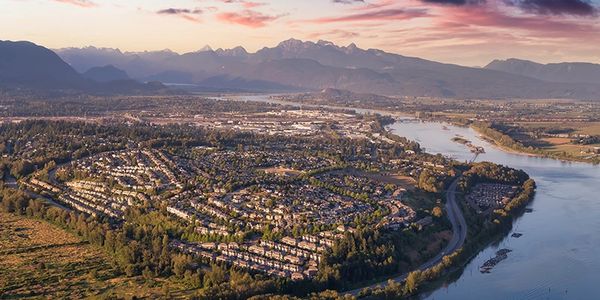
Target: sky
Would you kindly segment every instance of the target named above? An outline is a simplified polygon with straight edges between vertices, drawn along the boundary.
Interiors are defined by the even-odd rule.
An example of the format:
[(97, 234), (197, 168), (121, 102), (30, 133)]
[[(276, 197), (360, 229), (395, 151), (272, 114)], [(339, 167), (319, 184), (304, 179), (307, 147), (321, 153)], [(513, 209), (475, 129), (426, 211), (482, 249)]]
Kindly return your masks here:
[(484, 66), (493, 59), (520, 58), (544, 63), (565, 61), (600, 62), (600, 0), (293, 0), (39, 0), (0, 0), (0, 40), (27, 40), (53, 49), (90, 46), (116, 48), (126, 51), (145, 51), (169, 49), (181, 53), (199, 50), (207, 44), (215, 49), (242, 46), (252, 52), (266, 46), (271, 47), (289, 38), (314, 41), (325, 40), (341, 45), (356, 44), (362, 48), (375, 48), (398, 54), (469, 66)]

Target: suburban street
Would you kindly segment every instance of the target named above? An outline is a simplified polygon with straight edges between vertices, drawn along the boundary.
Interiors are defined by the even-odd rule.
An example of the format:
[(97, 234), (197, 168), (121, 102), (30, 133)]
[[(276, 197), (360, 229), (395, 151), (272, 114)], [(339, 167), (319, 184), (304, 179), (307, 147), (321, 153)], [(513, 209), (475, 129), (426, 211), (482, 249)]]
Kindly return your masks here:
[[(458, 177), (450, 184), (446, 192), (446, 202), (445, 206), (448, 217), (451, 223), (453, 234), (451, 239), (444, 249), (434, 257), (429, 260), (417, 268), (422, 271), (427, 269), (441, 262), (443, 257), (456, 251), (462, 247), (466, 238), (467, 232), (467, 228), (466, 221), (456, 201), (456, 188), (461, 177)], [(388, 278), (386, 280), (373, 284), (346, 292), (346, 294), (357, 296), (361, 290), (367, 288), (384, 288), (388, 283)], [(409, 274), (409, 272), (390, 279), (395, 282), (403, 282)]]

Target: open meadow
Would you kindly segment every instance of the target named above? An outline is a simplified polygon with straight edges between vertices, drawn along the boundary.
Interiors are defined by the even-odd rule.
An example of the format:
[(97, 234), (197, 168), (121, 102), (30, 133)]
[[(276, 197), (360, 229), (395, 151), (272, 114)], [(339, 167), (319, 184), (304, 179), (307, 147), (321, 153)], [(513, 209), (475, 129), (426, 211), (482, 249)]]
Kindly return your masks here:
[(146, 281), (141, 276), (129, 278), (123, 276), (116, 271), (111, 264), (111, 259), (100, 249), (81, 240), (75, 235), (44, 221), (24, 217), (0, 211), (0, 299), (30, 299), (43, 298), (50, 294), (57, 299), (76, 299), (89, 298), (102, 299), (115, 297), (120, 298), (142, 297), (152, 299), (161, 298), (168, 294), (172, 298), (190, 296), (178, 284), (166, 279), (153, 279)]

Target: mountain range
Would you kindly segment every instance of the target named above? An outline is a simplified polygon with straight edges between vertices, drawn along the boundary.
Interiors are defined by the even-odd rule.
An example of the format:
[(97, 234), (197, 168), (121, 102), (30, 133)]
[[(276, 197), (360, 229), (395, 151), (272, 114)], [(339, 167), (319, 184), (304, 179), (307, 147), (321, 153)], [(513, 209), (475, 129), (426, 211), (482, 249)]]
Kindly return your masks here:
[(0, 90), (37, 91), (61, 90), (99, 94), (113, 94), (117, 93), (134, 94), (158, 93), (165, 91), (166, 87), (159, 83), (142, 83), (128, 78), (125, 72), (114, 67), (110, 66), (92, 68), (82, 75), (65, 62), (54, 52), (44, 47), (28, 42), (0, 41)]
[(156, 80), (166, 83), (177, 83), (194, 84), (199, 87), (225, 90), (234, 88), (251, 91), (275, 91), (320, 90), (328, 88), (342, 89), (360, 93), (375, 93), (385, 95), (420, 96), (459, 98), (564, 98), (595, 99), (600, 98), (600, 88), (588, 80), (557, 81), (534, 73), (515, 71), (498, 67), (499, 63), (493, 63), (484, 68), (474, 68), (442, 63), (390, 53), (376, 49), (361, 49), (354, 44), (339, 46), (327, 41), (310, 42), (292, 39), (281, 42), (273, 48), (265, 47), (251, 54), (242, 47), (212, 50), (209, 46), (198, 51), (180, 54), (168, 50), (152, 52), (122, 52), (116, 49), (98, 48), (91, 47), (58, 49), (57, 53), (76, 69), (82, 71), (94, 66), (110, 64), (124, 70), (134, 78), (142, 80)]
[(292, 39), (281, 42), (275, 47), (265, 47), (251, 54), (242, 47), (214, 50), (207, 46), (198, 51), (181, 54), (168, 50), (139, 52), (123, 52), (117, 49), (88, 47), (58, 49), (53, 52), (40, 46), (25, 42), (0, 42), (0, 84), (30, 84), (42, 87), (78, 87), (98, 89), (115, 82), (132, 83), (159, 81), (167, 85), (183, 86), (203, 91), (241, 91), (264, 92), (317, 91), (330, 88), (361, 93), (384, 95), (483, 99), (518, 98), (553, 98), (600, 99), (600, 65), (577, 63), (551, 64), (545, 65), (519, 60), (494, 61), (484, 68), (475, 68), (437, 62), (390, 53), (376, 49), (362, 49), (354, 44), (339, 46), (327, 41), (310, 42)]
[(82, 74), (86, 78), (93, 80), (97, 82), (108, 82), (120, 80), (130, 80), (130, 79), (126, 72), (115, 67), (111, 65), (108, 65), (100, 67), (93, 67), (88, 70)]
[(33, 44), (28, 42), (20, 42), (2, 41), (0, 44), (0, 84), (7, 86), (29, 86), (39, 88), (84, 88), (88, 83), (84, 78), (66, 63), (59, 58), (55, 53), (48, 49)]
[(542, 64), (530, 61), (517, 59), (512, 59), (503, 60), (494, 60), (484, 68), (491, 70), (496, 70), (546, 81), (562, 83), (579, 83), (600, 84), (600, 64), (574, 62), (570, 63), (560, 63)]

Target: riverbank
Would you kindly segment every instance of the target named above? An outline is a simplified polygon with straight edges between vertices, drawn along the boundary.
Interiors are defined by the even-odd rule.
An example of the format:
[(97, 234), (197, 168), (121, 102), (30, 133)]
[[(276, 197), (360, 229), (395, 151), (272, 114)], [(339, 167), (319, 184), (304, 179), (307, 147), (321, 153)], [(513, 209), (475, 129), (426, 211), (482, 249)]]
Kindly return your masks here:
[[(527, 147), (511, 137), (481, 122), (474, 122), (467, 120), (458, 120), (450, 118), (428, 117), (422, 117), (418, 119), (425, 122), (444, 123), (459, 127), (467, 127), (472, 129), (478, 133), (480, 138), (488, 142), (491, 146), (508, 153), (532, 157), (547, 158), (553, 159), (566, 162), (580, 162), (594, 164), (600, 164), (600, 155), (593, 158), (588, 158), (580, 156), (575, 156), (570, 153), (558, 150), (552, 151), (546, 149), (531, 147)], [(452, 142), (458, 142), (454, 140)]]
[[(472, 128), (445, 124), (438, 122), (399, 122), (389, 127), (396, 133), (416, 141), (429, 152), (451, 156), (460, 161), (467, 161), (473, 156), (462, 146), (450, 140), (457, 134), (487, 148), (486, 153), (479, 156), (478, 161), (488, 161), (526, 171), (539, 185), (534, 199), (523, 211), (523, 216), (515, 211), (511, 231), (509, 227), (494, 237), (487, 236), (476, 249), (471, 249), (475, 256), (454, 272), (429, 285), (425, 283), (420, 290), (419, 299), (489, 299), (494, 300), (527, 298), (533, 295), (537, 298), (563, 299), (566, 288), (573, 299), (585, 299), (587, 295), (600, 293), (600, 287), (590, 284), (600, 270), (599, 260), (595, 255), (599, 246), (598, 242), (589, 240), (589, 234), (600, 235), (600, 228), (596, 226), (600, 209), (596, 195), (598, 190), (594, 183), (600, 180), (599, 167), (588, 163), (564, 163), (558, 160), (541, 157), (537, 158), (511, 154), (491, 145), (482, 139)], [(488, 275), (479, 273), (480, 266), (500, 248), (512, 249), (514, 254)], [(590, 262), (585, 264), (575, 264), (564, 258), (566, 252), (575, 260)], [(575, 278), (563, 275), (567, 269), (576, 271), (579, 277)], [(514, 231), (526, 234), (519, 239), (509, 236)], [(539, 251), (547, 248), (551, 251)], [(541, 277), (549, 280), (540, 281)]]
[(490, 127), (479, 124), (470, 124), (469, 126), (474, 130), (484, 139), (492, 145), (497, 147), (501, 150), (509, 153), (534, 157), (541, 157), (554, 159), (562, 161), (581, 162), (595, 164), (600, 163), (600, 159), (597, 158), (593, 159), (589, 159), (581, 157), (577, 157), (566, 153), (562, 154), (538, 148), (529, 148), (524, 146), (509, 136)]
[[(438, 153), (452, 157), (459, 161), (469, 161), (473, 156), (461, 145), (451, 142), (452, 137), (459, 134), (486, 147), (486, 153), (481, 155), (479, 159), (524, 170), (539, 183), (539, 189), (532, 204), (527, 206), (535, 213), (522, 218), (515, 217), (515, 226), (519, 232), (526, 232), (526, 238), (515, 239), (503, 234), (497, 235), (496, 239), (489, 242), (492, 237), (475, 254), (472, 260), (467, 262), (455, 272), (439, 279), (438, 289), (418, 296), (422, 299), (483, 299), (500, 300), (510, 298), (515, 299), (532, 297), (562, 299), (565, 294), (565, 289), (569, 289), (569, 297), (576, 299), (584, 299), (590, 295), (600, 293), (600, 286), (592, 284), (596, 280), (595, 275), (600, 272), (600, 261), (595, 254), (600, 246), (599, 241), (589, 239), (590, 235), (600, 235), (600, 227), (596, 226), (600, 209), (597, 199), (597, 187), (593, 184), (600, 180), (598, 166), (587, 163), (564, 163), (559, 160), (546, 158), (542, 156), (534, 159), (525, 154), (515, 155), (513, 151), (502, 150), (481, 139), (479, 135), (465, 124), (459, 126), (447, 125), (445, 130), (440, 122), (420, 122), (399, 122), (385, 127), (397, 134), (418, 142), (427, 152)], [(513, 249), (515, 253), (503, 267), (489, 274), (479, 274), (479, 267), (496, 251), (499, 244), (507, 248)], [(578, 274), (578, 276), (563, 276), (566, 269)], [(589, 262), (584, 264), (574, 264), (572, 260)], [(565, 252), (573, 259), (565, 260)], [(553, 251), (539, 251), (547, 247)], [(422, 286), (421, 291), (429, 290), (426, 286)], [(542, 282), (539, 278), (548, 278)]]
[[(535, 183), (531, 178), (521, 184), (521, 192), (513, 197), (511, 201), (501, 210), (505, 213), (495, 212), (492, 218), (472, 212), (468, 206), (464, 205), (464, 201), (458, 201), (457, 209), (460, 215), (465, 214), (466, 218), (466, 225), (457, 224), (454, 228), (460, 231), (457, 235), (466, 235), (460, 238), (460, 247), (450, 252), (441, 252), (448, 254), (436, 263), (424, 268), (423, 267), (402, 276), (369, 288), (365, 288), (357, 294), (352, 294), (361, 299), (377, 299), (391, 297), (411, 297), (436, 290), (446, 280), (456, 276), (452, 276), (460, 271), (478, 255), (484, 249), (493, 243), (505, 237), (512, 228), (512, 221), (523, 214), (526, 205), (532, 201), (535, 194)], [(481, 218), (485, 218), (487, 226), (476, 226), (481, 222)], [(462, 230), (465, 225), (469, 230)], [(451, 199), (454, 204), (456, 199)], [(451, 195), (456, 193), (447, 193)], [(479, 229), (474, 231), (475, 227)]]
[(465, 214), (469, 229), (469, 234), (463, 247), (457, 252), (458, 254), (450, 264), (435, 278), (423, 283), (417, 294), (422, 295), (435, 291), (442, 286), (459, 279), (466, 265), (470, 263), (486, 248), (502, 240), (509, 234), (512, 229), (514, 219), (520, 217), (524, 214), (526, 206), (534, 200), (536, 185), (532, 178), (521, 184), (521, 192), (513, 197), (511, 201), (501, 210), (507, 212), (501, 214), (495, 213), (496, 218), (488, 219), (490, 222), (488, 226), (483, 226), (484, 229), (476, 231), (472, 229), (481, 221), (476, 219), (482, 216), (475, 213), (469, 209), (468, 205), (465, 205), (465, 201), (459, 201), (461, 204), (461, 209)]
[(474, 126), (469, 126), (478, 133), (480, 138), (486, 141), (493, 147), (497, 149), (507, 153), (526, 156), (533, 157), (547, 157), (543, 155), (538, 153), (534, 153), (523, 151), (518, 150), (502, 144), (498, 141), (487, 135), (478, 127)]

